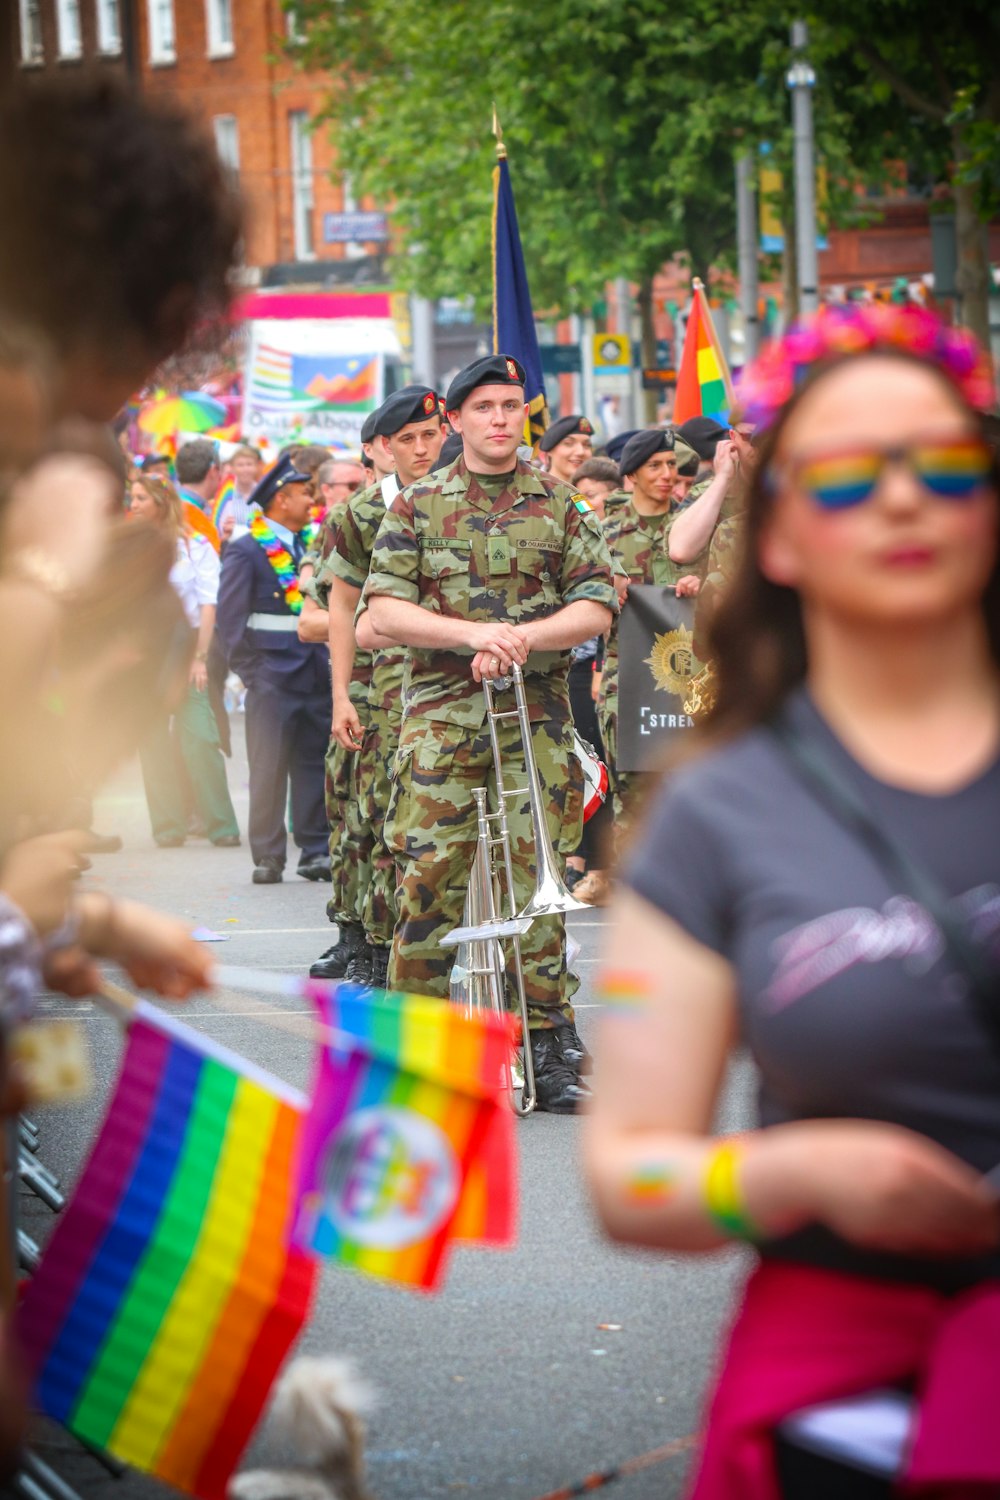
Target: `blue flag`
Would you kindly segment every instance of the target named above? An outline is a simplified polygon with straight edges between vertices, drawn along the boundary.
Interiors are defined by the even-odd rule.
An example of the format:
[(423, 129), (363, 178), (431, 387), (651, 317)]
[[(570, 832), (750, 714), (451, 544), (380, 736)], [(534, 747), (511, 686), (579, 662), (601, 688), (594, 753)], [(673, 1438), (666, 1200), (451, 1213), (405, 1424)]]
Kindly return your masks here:
[(529, 442), (536, 443), (548, 426), (549, 418), (539, 350), (507, 159), (503, 154), (493, 172), (494, 199), (493, 222), (493, 352), (512, 356), (520, 361), (526, 371), (525, 394), (529, 409), (528, 416)]

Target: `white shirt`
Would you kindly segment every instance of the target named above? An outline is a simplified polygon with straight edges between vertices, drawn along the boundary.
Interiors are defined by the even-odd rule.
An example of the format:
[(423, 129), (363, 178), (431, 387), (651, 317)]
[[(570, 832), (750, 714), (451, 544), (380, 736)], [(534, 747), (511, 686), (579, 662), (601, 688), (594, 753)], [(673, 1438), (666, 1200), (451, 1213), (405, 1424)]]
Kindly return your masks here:
[(170, 582), (180, 599), (189, 623), (196, 629), (200, 624), (200, 613), (203, 605), (216, 606), (219, 588), (220, 568), (219, 558), (211, 544), (197, 533), (178, 539), (177, 558), (170, 574)]

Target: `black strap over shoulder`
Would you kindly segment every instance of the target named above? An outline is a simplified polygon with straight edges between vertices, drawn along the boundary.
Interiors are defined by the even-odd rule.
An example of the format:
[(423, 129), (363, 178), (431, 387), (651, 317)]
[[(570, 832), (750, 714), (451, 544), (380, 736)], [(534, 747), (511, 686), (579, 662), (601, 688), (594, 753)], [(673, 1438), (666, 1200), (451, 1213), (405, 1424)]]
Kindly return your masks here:
[(780, 714), (767, 726), (803, 782), (845, 828), (852, 832), (868, 850), (895, 886), (918, 902), (936, 923), (953, 962), (961, 969), (969, 982), (969, 997), (995, 1048), (1000, 1052), (1000, 970), (986, 950), (968, 932), (939, 881), (879, 824), (859, 793), (825, 754), (801, 734), (786, 714)]

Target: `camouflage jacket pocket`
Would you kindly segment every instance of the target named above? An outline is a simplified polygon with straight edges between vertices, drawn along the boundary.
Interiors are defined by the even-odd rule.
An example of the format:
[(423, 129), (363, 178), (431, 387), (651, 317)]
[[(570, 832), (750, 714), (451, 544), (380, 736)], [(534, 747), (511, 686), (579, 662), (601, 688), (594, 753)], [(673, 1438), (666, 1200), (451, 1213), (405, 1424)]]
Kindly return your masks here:
[(537, 605), (556, 606), (561, 603), (560, 579), (562, 560), (561, 549), (541, 544), (531, 539), (520, 539), (515, 546), (517, 585), (517, 602), (530, 617)]

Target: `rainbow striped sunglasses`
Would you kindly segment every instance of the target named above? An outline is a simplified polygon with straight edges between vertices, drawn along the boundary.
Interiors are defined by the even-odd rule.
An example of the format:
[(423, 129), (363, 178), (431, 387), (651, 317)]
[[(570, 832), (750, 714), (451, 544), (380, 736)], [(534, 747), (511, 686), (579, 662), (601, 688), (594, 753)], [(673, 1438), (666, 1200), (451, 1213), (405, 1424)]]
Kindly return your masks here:
[(970, 498), (988, 480), (993, 463), (993, 452), (988, 444), (976, 437), (946, 441), (925, 441), (895, 448), (846, 450), (805, 458), (791, 465), (791, 476), (819, 507), (825, 510), (847, 509), (870, 499), (890, 463), (904, 463), (919, 482), (932, 494), (941, 499), (961, 501)]

